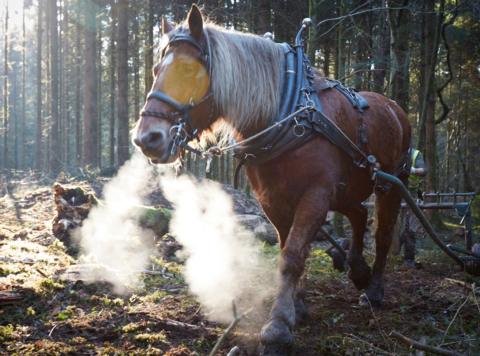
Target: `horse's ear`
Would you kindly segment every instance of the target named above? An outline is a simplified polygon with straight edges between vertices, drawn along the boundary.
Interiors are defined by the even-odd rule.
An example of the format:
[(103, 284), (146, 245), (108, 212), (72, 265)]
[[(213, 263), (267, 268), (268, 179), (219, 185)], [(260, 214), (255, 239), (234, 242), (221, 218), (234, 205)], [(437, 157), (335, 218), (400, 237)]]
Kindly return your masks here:
[(171, 24), (169, 22), (166, 18), (165, 16), (162, 16), (161, 26), (162, 30), (162, 35), (166, 35), (167, 34), (174, 29), (174, 26)]
[(188, 15), (188, 21), (190, 32), (193, 37), (199, 40), (203, 32), (203, 20), (202, 15), (200, 10), (196, 4), (192, 4), (192, 6)]

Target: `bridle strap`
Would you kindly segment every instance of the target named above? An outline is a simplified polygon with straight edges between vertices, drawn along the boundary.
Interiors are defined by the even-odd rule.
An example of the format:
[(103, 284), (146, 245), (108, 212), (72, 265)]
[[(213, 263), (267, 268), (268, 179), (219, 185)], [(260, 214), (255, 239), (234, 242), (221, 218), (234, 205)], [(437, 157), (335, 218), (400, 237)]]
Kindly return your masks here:
[(181, 104), (179, 103), (170, 96), (163, 92), (156, 90), (148, 93), (147, 98), (147, 100), (151, 99), (155, 99), (164, 102), (172, 107), (177, 111), (181, 113), (185, 113), (192, 109), (195, 106), (191, 104)]
[(177, 42), (186, 42), (198, 49), (202, 56), (203, 61), (207, 68), (209, 74), (211, 74), (211, 65), (209, 55), (209, 50), (208, 37), (204, 36), (206, 40), (206, 49), (200, 44), (198, 40), (191, 35), (187, 33), (177, 33), (170, 38), (168, 43), (165, 47), (162, 52), (162, 58), (163, 58), (169, 46)]

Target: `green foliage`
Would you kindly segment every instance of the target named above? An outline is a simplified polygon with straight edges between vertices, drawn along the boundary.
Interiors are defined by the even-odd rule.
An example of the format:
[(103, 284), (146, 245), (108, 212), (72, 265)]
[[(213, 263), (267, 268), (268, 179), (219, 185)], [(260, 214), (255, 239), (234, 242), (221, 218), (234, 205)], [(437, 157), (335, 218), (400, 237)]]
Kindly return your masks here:
[(150, 344), (154, 344), (158, 343), (169, 344), (168, 338), (166, 333), (162, 330), (161, 332), (155, 333), (142, 333), (135, 335), (134, 340), (140, 342)]
[(331, 257), (322, 249), (316, 248), (312, 250), (306, 266), (307, 275), (316, 278), (322, 278), (326, 277), (330, 278), (338, 275), (338, 272), (333, 269)]
[(50, 278), (46, 278), (42, 280), (41, 280), (38, 286), (39, 293), (49, 295), (47, 294), (52, 294), (63, 289), (64, 289), (64, 285), (61, 283), (57, 282)]
[(1, 326), (0, 324), (0, 342), (3, 342), (8, 340), (12, 338), (14, 333), (14, 328), (12, 324), (9, 324), (5, 326)]

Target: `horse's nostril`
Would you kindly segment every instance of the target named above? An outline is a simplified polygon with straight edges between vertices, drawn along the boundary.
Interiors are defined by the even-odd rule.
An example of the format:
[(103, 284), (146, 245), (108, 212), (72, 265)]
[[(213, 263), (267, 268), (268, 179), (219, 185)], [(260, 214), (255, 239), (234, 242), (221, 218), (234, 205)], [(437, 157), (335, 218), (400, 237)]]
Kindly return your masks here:
[(139, 137), (141, 138), (136, 138), (134, 139), (134, 143), (140, 147), (140, 148), (150, 150), (154, 150), (158, 148), (161, 144), (163, 140), (165, 135), (162, 131), (153, 131), (144, 134)]
[(160, 132), (151, 132), (147, 137), (147, 145), (149, 145), (157, 143), (163, 139), (163, 134)]

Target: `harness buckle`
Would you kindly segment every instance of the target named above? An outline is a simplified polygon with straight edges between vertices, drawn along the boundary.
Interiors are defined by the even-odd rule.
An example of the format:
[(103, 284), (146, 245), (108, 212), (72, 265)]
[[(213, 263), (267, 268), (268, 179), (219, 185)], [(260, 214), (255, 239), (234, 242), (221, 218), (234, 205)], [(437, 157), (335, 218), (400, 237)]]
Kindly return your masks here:
[(305, 135), (306, 131), (305, 126), (303, 125), (299, 122), (297, 117), (294, 117), (295, 124), (293, 128), (293, 132), (296, 137), (301, 137)]
[(208, 175), (211, 171), (211, 164), (213, 160), (213, 155), (211, 154), (205, 155), (206, 157), (206, 166), (205, 171)]
[(185, 129), (185, 124), (183, 121), (176, 124), (178, 125), (173, 125), (170, 129), (170, 134), (173, 139), (172, 140), (172, 145), (170, 154), (173, 156), (175, 155), (179, 147), (182, 147), (186, 142), (188, 138), (188, 134)]
[(316, 110), (314, 101), (312, 99), (309, 91), (305, 90), (306, 104), (306, 108), (311, 111), (312, 111)]

